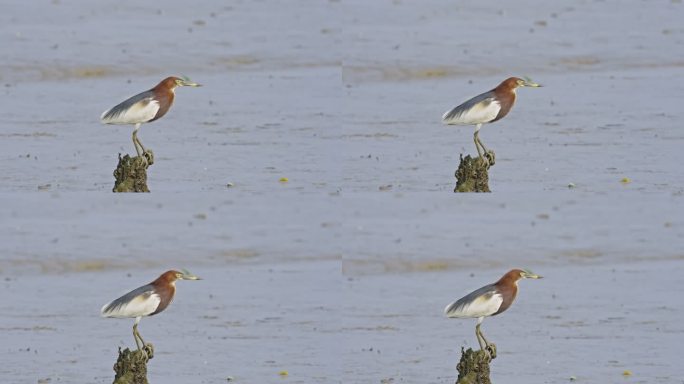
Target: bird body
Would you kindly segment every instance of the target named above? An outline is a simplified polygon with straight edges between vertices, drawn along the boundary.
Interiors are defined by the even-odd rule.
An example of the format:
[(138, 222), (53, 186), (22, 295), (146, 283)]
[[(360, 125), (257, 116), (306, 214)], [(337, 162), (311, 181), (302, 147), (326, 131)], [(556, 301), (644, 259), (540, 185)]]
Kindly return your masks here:
[(200, 280), (200, 278), (185, 271), (182, 272), (171, 270), (164, 273), (155, 280), (148, 284), (135, 289), (116, 299), (104, 305), (101, 310), (102, 317), (117, 318), (136, 318), (133, 328), (134, 338), (139, 350), (142, 342), (143, 349), (146, 345), (142, 338), (137, 330), (137, 325), (143, 317), (156, 315), (166, 309), (173, 300), (176, 288), (175, 284), (177, 280)]
[(525, 81), (514, 77), (511, 77), (500, 84), (495, 88), (489, 91), (474, 97), (445, 113), (442, 118), (444, 123), (448, 125), (471, 125), (491, 123), (501, 119), (509, 113), (515, 102), (516, 98), (516, 88), (520, 86), (518, 81)]
[(137, 132), (143, 123), (148, 123), (156, 120), (162, 117), (166, 114), (173, 104), (175, 96), (175, 87), (186, 86), (198, 87), (200, 84), (176, 77), (168, 77), (151, 89), (131, 97), (112, 108), (102, 113), (101, 118), (102, 123), (106, 124), (123, 125), (136, 125), (133, 134), (133, 140), (138, 156), (145, 154), (146, 150), (137, 137)]
[(480, 158), (486, 161), (490, 164), (493, 164), (494, 156), (493, 152), (486, 149), (479, 138), (479, 131), (483, 124), (491, 123), (500, 120), (508, 114), (514, 105), (516, 98), (516, 88), (521, 87), (539, 87), (542, 85), (515, 77), (512, 77), (505, 80), (495, 88), (489, 91), (474, 97), (448, 111), (443, 114), (442, 119), (443, 123), (447, 125), (475, 125), (474, 141)]
[(148, 316), (154, 315), (164, 310), (173, 300), (175, 292), (176, 271), (168, 271), (163, 274), (153, 282), (135, 289), (103, 306), (101, 312), (104, 317), (123, 318), (130, 318)]
[(508, 272), (495, 283), (487, 285), (472, 292), (458, 300), (447, 305), (444, 311), (445, 315), (450, 318), (477, 318), (476, 334), (482, 350), (490, 346), (480, 331), (480, 326), (485, 317), (494, 316), (506, 311), (514, 301), (517, 296), (518, 290), (518, 280), (528, 278), (538, 279), (543, 277), (526, 270), (514, 269)]

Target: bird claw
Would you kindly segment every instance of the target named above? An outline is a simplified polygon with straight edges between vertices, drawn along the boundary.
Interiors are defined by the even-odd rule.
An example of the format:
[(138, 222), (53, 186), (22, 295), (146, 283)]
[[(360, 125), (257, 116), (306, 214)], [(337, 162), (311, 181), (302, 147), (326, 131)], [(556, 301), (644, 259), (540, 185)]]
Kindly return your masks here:
[(145, 160), (147, 164), (147, 166), (154, 164), (154, 155), (152, 151), (148, 149), (145, 149), (142, 155), (142, 156)]
[(490, 361), (496, 358), (497, 356), (497, 352), (496, 345), (492, 343), (490, 343), (485, 347), (485, 351), (486, 351), (490, 358)]
[(152, 344), (150, 343), (146, 343), (140, 351), (142, 352), (142, 355), (144, 358), (145, 363), (154, 357), (154, 348)]
[(495, 163), (495, 153), (491, 150), (487, 150), (484, 156), (487, 160), (488, 166), (489, 167), (493, 166)]

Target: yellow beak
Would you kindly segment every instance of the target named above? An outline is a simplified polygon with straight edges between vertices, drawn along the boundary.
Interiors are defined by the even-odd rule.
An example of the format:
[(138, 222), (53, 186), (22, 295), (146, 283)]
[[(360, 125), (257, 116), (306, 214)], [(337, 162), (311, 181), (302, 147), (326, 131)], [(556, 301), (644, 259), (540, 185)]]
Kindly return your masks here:
[(526, 78), (522, 79), (524, 80), (524, 84), (523, 82), (522, 86), (527, 87), (542, 87), (542, 85), (532, 81), (531, 79), (526, 77)]

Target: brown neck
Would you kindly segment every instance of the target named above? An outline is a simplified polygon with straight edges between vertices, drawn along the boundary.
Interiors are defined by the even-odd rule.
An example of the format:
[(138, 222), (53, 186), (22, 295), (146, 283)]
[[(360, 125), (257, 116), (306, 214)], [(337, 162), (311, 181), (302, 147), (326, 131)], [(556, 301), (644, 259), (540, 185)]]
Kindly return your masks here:
[(503, 302), (498, 310), (494, 315), (498, 314), (508, 309), (515, 299), (517, 295), (518, 289), (518, 285), (517, 283), (520, 278), (520, 270), (512, 270), (507, 273), (500, 279), (495, 283), (496, 286), (503, 298)]
[(510, 87), (507, 80), (491, 91), (495, 93), (496, 97), (500, 104), (501, 108), (495, 119), (491, 121), (493, 122), (503, 118), (509, 113), (515, 102), (516, 96), (515, 87)]
[(151, 283), (155, 288), (155, 292), (159, 295), (160, 299), (160, 304), (152, 315), (156, 314), (164, 310), (173, 300), (175, 293), (176, 271), (168, 271), (163, 274), (153, 282)]
[(160, 107), (153, 119), (150, 122), (158, 119), (164, 116), (168, 111), (172, 105), (174, 100), (175, 94), (174, 90), (176, 86), (175, 82), (172, 78), (168, 78), (164, 80), (151, 90), (154, 94), (157, 101)]

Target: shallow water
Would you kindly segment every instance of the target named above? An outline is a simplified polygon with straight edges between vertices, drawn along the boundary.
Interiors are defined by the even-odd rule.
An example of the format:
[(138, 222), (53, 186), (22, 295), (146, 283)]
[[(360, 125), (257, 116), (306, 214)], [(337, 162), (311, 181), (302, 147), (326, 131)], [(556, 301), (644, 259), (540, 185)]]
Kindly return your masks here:
[[(684, 376), (677, 349), (684, 333), (677, 299), (684, 265), (684, 185), (680, 98), (684, 92), (683, 29), (684, 4), (677, 0), (626, 4), (618, 1), (520, 2), (509, 4), (431, 1), (254, 1), (179, 3), (54, 1), (40, 4), (16, 2), (4, 5), (2, 15), (0, 155), (0, 329), (6, 347), (0, 351), (0, 380), (4, 383), (110, 383), (117, 348), (134, 345), (129, 320), (100, 319), (98, 309), (117, 295), (148, 282), (168, 268), (188, 268), (206, 280), (179, 283), (177, 300), (162, 314), (141, 321), (140, 331), (157, 349), (148, 371), (151, 383), (224, 382), (230, 376), (240, 383), (453, 383), (460, 347), (474, 345), (474, 321), (445, 319), (443, 306), (472, 290), (493, 281), (511, 267), (528, 267), (547, 278), (522, 282), (519, 300), (503, 315), (484, 321), (483, 332), (498, 345), (499, 356), (491, 366), (495, 383), (563, 383), (574, 377), (580, 382), (676, 383)], [(150, 195), (111, 195), (117, 154), (133, 151), (129, 127), (100, 125), (100, 112), (172, 74), (185, 74), (205, 87), (178, 90), (174, 107), (162, 120), (143, 126), (139, 139), (156, 152), (156, 162), (149, 170)], [(512, 75), (528, 75), (546, 87), (519, 90), (516, 108), (503, 120), (482, 129), (481, 139), (498, 154), (490, 173), (491, 195), (453, 195), (458, 155), (473, 153), (472, 128), (446, 127), (440, 124), (441, 113)]]

